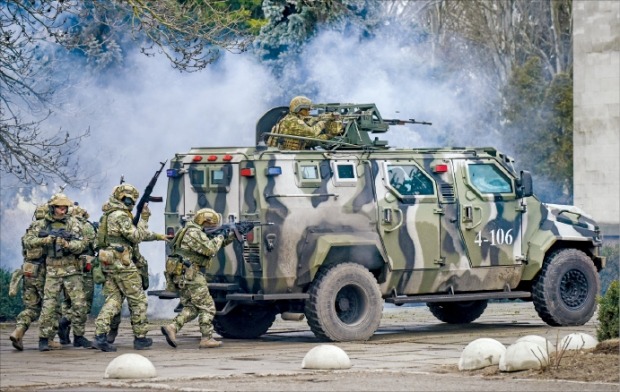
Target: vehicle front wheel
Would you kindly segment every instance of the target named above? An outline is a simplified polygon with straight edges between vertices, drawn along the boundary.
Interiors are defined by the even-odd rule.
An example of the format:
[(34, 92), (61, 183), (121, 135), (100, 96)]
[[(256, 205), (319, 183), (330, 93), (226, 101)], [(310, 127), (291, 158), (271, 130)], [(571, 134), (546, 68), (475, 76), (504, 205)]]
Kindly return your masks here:
[(532, 292), (534, 306), (541, 319), (551, 326), (568, 326), (583, 325), (593, 316), (596, 306), (596, 297), (600, 289), (600, 280), (595, 266), (590, 258), (582, 251), (575, 249), (563, 249), (551, 253), (545, 260), (541, 271), (534, 282)]
[(309, 291), (310, 298), (306, 300), (305, 315), (312, 331), (319, 339), (331, 341), (360, 341), (367, 340), (374, 334), (380, 323), (383, 307), (383, 301), (376, 278), (363, 266), (353, 263), (344, 263), (326, 267), (318, 272)]

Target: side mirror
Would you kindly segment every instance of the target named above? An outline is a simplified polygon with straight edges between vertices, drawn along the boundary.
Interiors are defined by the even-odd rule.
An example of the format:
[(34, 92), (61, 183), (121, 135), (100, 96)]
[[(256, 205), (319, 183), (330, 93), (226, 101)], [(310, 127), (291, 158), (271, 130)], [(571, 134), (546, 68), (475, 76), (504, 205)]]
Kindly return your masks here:
[(531, 173), (528, 171), (521, 171), (521, 175), (519, 180), (517, 182), (517, 194), (519, 198), (529, 197), (533, 195), (533, 185)]

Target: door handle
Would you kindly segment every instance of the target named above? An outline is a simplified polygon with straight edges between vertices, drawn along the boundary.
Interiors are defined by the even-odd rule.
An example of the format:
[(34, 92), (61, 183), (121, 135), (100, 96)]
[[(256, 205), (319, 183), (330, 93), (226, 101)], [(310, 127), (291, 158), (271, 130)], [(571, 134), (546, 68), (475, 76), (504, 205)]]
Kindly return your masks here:
[[(398, 216), (398, 222), (394, 227), (387, 229), (389, 228), (384, 229), (384, 232), (388, 233), (394, 231), (398, 229), (402, 226), (403, 222), (403, 215), (402, 210), (401, 210), (397, 208), (393, 210)], [(391, 213), (392, 209), (388, 209), (384, 210), (384, 215), (386, 211), (390, 211), (389, 216), (390, 214), (390, 224), (391, 222)]]
[[(469, 230), (474, 228), (478, 226), (482, 221), (482, 208), (478, 206), (464, 206), (464, 215), (463, 220), (465, 228)], [(478, 215), (478, 219), (476, 220), (475, 214)]]

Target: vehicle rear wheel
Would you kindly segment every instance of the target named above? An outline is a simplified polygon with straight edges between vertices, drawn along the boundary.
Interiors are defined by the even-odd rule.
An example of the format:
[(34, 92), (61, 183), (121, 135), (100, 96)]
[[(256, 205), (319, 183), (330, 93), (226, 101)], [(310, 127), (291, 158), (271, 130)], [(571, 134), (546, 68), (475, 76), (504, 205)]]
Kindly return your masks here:
[(225, 315), (219, 315), (214, 318), (213, 325), (216, 332), (223, 337), (237, 339), (254, 339), (264, 334), (272, 325), (275, 320), (276, 315), (276, 311), (271, 308), (256, 306), (238, 305)]
[(481, 316), (487, 307), (488, 301), (486, 300), (478, 300), (474, 301), (454, 302), (427, 303), (428, 308), (435, 317), (441, 321), (452, 324), (466, 324), (472, 322)]
[(344, 263), (326, 267), (318, 272), (309, 290), (310, 299), (306, 300), (305, 313), (308, 323), (315, 336), (322, 340), (335, 341), (357, 341), (368, 340), (374, 333), (379, 326), (382, 314), (383, 302), (380, 290), (375, 277), (363, 266), (352, 263)]
[(575, 249), (562, 249), (552, 253), (545, 259), (542, 270), (534, 282), (532, 292), (534, 306), (541, 319), (551, 326), (572, 326), (585, 324), (593, 316), (596, 306), (596, 297), (600, 289), (600, 282), (598, 274), (592, 260), (582, 251)]

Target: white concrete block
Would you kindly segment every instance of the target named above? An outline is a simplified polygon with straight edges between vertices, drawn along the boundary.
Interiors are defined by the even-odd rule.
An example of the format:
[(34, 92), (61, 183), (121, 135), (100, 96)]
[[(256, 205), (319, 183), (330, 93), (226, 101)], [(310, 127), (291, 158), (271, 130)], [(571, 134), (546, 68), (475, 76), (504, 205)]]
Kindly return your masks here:
[(458, 367), (459, 370), (472, 370), (484, 368), (493, 365), (497, 365), (501, 356), (506, 350), (505, 346), (497, 340), (489, 338), (479, 338), (469, 343), (464, 349), (459, 360)]
[(543, 348), (548, 354), (554, 353), (556, 350), (555, 344), (552, 343), (547, 339), (541, 336), (535, 335), (526, 335), (516, 340), (515, 343), (522, 342), (522, 341), (529, 342), (537, 344)]
[(597, 339), (588, 334), (582, 333), (573, 333), (566, 336), (561, 340), (560, 344), (559, 349), (574, 350), (581, 350), (588, 349), (596, 347), (598, 343)]
[(509, 346), (504, 354), (500, 357), (499, 366), (500, 371), (508, 372), (531, 369), (539, 369), (549, 364), (549, 357), (546, 351), (541, 348), (539, 344), (526, 341), (519, 342)]
[(334, 345), (320, 345), (311, 349), (305, 356), (302, 361), (301, 367), (305, 369), (348, 369), (352, 366), (349, 358), (345, 351)]
[(141, 355), (133, 353), (126, 353), (117, 357), (110, 362), (105, 371), (104, 378), (117, 379), (140, 379), (153, 378), (157, 376), (156, 369), (149, 359)]

